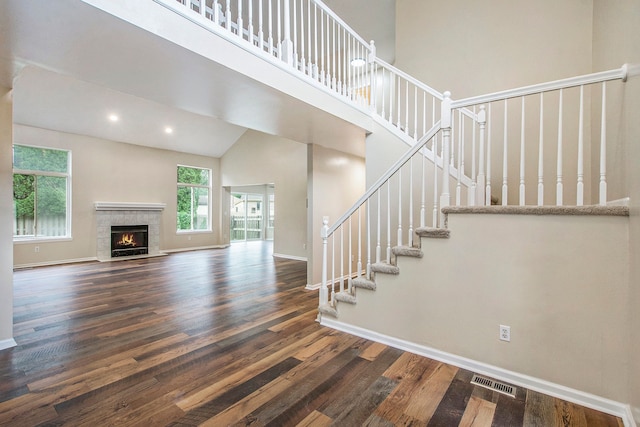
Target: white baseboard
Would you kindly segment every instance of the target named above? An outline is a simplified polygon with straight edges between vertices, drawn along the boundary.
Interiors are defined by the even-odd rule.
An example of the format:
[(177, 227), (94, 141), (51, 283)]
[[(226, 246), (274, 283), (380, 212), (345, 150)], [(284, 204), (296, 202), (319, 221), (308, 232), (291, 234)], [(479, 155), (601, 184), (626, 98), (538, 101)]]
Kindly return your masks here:
[(13, 269), (16, 270), (47, 266), (59, 265), (66, 264), (87, 262), (98, 261), (97, 257), (88, 257), (86, 258), (69, 259), (63, 260), (51, 261), (34, 263), (20, 264), (14, 265)]
[(2, 350), (13, 347), (17, 346), (17, 345), (16, 341), (12, 338), (10, 339), (0, 340), (0, 350)]
[(623, 420), (625, 427), (636, 427), (630, 406), (625, 404), (533, 377), (504, 369), (425, 346), (389, 336), (348, 324), (323, 316), (320, 323), (325, 326), (409, 352), (452, 365), (499, 380), (571, 402), (619, 417)]
[(307, 257), (302, 257), (290, 255), (281, 254), (277, 253), (273, 253), (273, 257), (288, 259), (292, 260), (301, 261), (307, 262)]

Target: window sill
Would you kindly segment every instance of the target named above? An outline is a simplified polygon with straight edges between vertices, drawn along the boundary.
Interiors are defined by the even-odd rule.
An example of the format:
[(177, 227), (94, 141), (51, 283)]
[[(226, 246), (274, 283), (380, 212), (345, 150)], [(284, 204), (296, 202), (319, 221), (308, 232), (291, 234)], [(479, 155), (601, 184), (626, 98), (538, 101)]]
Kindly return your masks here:
[(208, 234), (213, 233), (213, 230), (180, 230), (176, 232), (176, 235), (184, 235), (203, 234)]
[(74, 240), (69, 236), (63, 236), (59, 237), (27, 237), (13, 238), (13, 244), (26, 244), (42, 243), (46, 243), (65, 242)]

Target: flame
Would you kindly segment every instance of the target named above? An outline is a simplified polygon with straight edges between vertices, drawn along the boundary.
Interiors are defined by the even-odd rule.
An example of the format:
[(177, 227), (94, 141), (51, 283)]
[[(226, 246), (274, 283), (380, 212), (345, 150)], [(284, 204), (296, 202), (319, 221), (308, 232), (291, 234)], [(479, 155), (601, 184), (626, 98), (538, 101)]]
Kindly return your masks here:
[(117, 243), (118, 245), (129, 246), (137, 246), (134, 235), (133, 233), (123, 233), (119, 241)]

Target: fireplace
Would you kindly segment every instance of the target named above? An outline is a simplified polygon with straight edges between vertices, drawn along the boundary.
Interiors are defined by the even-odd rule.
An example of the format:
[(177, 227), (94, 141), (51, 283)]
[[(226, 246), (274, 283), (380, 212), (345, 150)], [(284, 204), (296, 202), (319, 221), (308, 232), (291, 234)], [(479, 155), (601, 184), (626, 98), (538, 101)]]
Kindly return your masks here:
[(140, 255), (144, 255), (148, 254), (148, 225), (117, 225), (111, 226), (111, 257), (116, 257)]

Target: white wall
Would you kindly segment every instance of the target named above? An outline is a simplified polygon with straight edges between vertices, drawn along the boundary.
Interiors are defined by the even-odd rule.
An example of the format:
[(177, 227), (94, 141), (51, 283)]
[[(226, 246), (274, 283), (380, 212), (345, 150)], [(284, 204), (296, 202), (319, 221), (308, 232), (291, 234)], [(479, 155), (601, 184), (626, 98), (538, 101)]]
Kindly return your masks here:
[(352, 206), (365, 191), (365, 164), (363, 158), (317, 145), (307, 145), (309, 206), (308, 213), (308, 256), (307, 285), (312, 286), (321, 283), (322, 251), (322, 245), (321, 232), (323, 217), (329, 217), (329, 227)]
[[(306, 145), (283, 138), (249, 130), (229, 149), (221, 159), (221, 181), (223, 187), (274, 184), (275, 188), (275, 202), (274, 253), (288, 256), (306, 258), (307, 231), (306, 226), (307, 215), (306, 211), (307, 183)], [(222, 213), (228, 216), (228, 207)]]
[[(640, 261), (640, 168), (640, 123), (637, 118), (640, 107), (640, 77), (636, 76), (631, 78), (621, 87), (624, 95), (622, 104), (615, 105), (612, 113), (620, 117), (608, 129), (610, 148), (607, 157), (607, 166), (610, 171), (620, 171), (614, 176), (621, 181), (627, 191), (622, 194), (630, 196), (631, 204), (630, 231), (630, 274), (628, 307), (630, 311), (629, 362), (629, 396), (637, 423), (640, 423), (640, 346)], [(635, 0), (603, 0), (594, 2), (594, 24), (593, 47), (594, 68), (609, 68), (616, 67), (625, 62), (640, 64), (640, 26), (638, 22), (640, 15), (640, 3)]]
[(0, 87), (0, 222), (1, 226), (0, 231), (0, 348), (7, 346), (7, 340), (11, 340), (13, 336), (13, 251), (12, 236), (13, 188), (12, 165), (12, 102), (10, 89)]
[[(15, 266), (94, 258), (96, 254), (96, 227), (94, 203), (98, 201), (109, 202), (142, 202), (167, 203), (162, 215), (161, 224), (160, 251), (214, 246), (219, 244), (219, 208), (220, 202), (219, 159), (145, 147), (14, 124), (14, 143), (72, 150), (72, 240), (68, 241), (28, 243), (14, 243), (14, 262)], [(213, 228), (212, 232), (176, 234), (176, 168), (178, 164), (212, 169), (213, 190), (212, 199), (213, 211), (212, 220)], [(35, 252), (35, 245), (39, 246), (39, 252)]]
[[(340, 304), (338, 320), (459, 356), (622, 402), (627, 402), (628, 330), (626, 303), (628, 298), (627, 217), (546, 216), (457, 214), (449, 216), (450, 239), (422, 239), (424, 257), (420, 259), (402, 257), (398, 260), (399, 276), (376, 274), (377, 291), (357, 290), (357, 305)], [(511, 326), (511, 343), (498, 341), (499, 324)]]

